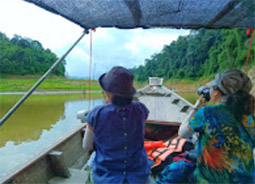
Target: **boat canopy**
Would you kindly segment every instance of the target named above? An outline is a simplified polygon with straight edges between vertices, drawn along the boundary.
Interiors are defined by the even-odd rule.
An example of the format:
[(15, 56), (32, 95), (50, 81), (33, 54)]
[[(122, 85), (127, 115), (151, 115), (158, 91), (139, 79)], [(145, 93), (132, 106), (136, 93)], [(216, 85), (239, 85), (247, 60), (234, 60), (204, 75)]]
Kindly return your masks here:
[(68, 19), (86, 29), (101, 27), (133, 28), (139, 27), (146, 28), (160, 27), (181, 28), (190, 28), (195, 29), (204, 27), (205, 28), (233, 28), (237, 27), (250, 28), (255, 28), (255, 0), (24, 0), (33, 3), (45, 9)]

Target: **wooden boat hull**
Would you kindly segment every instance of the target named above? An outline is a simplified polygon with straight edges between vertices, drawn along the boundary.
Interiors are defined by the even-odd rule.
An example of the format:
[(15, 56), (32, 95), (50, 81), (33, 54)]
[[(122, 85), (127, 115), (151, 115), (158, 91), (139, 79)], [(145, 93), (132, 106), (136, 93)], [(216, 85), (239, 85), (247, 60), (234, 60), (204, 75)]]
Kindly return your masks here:
[(82, 140), (84, 129), (85, 124), (82, 124), (77, 127), (69, 134), (61, 138), (45, 150), (45, 151), (26, 163), (18, 166), (9, 171), (4, 177), (0, 178), (0, 183), (48, 183), (51, 178), (58, 176), (66, 177), (68, 176), (62, 176), (66, 174), (65, 169), (69, 168), (76, 169), (81, 169), (86, 162), (88, 158), (88, 153), (82, 149)]

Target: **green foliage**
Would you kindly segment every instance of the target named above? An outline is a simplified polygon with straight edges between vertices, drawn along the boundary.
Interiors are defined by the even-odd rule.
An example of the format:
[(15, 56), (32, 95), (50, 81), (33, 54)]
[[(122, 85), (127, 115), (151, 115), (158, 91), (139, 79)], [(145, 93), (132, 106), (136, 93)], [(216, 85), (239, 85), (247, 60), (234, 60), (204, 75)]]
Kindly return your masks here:
[[(7, 38), (6, 35), (0, 32), (0, 74), (2, 75), (6, 74), (13, 75), (41, 75), (45, 73), (57, 59), (57, 56), (48, 49), (44, 50), (41, 43), (37, 41), (26, 38), (22, 38), (21, 36), (16, 35), (11, 39)], [(64, 76), (65, 71), (64, 63), (58, 66), (51, 74), (59, 76)]]
[[(153, 76), (162, 77), (165, 79), (197, 79), (203, 77), (208, 77), (218, 72), (232, 68), (239, 68), (244, 67), (249, 45), (250, 36), (247, 36), (244, 29), (227, 29), (211, 30), (201, 29), (199, 30), (192, 30), (188, 36), (181, 36), (178, 40), (173, 42), (169, 45), (165, 46), (161, 52), (156, 54), (152, 55), (150, 59), (145, 59), (145, 64), (146, 65), (131, 69), (135, 76), (135, 81), (147, 81), (149, 77)], [(249, 65), (253, 65), (255, 62), (255, 47), (253, 46), (250, 54)]]

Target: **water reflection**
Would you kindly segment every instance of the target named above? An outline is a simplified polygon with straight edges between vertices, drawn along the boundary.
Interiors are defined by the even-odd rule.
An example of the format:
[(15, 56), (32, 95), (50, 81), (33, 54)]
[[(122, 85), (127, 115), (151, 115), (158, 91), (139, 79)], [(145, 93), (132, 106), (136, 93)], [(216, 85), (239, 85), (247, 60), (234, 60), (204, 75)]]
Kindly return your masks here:
[[(89, 104), (88, 100), (81, 100), (82, 97), (72, 97), (64, 95), (48, 95), (44, 96), (36, 95), (23, 104), (21, 108), (17, 110), (13, 116), (0, 128), (0, 176), (10, 169), (18, 165), (23, 163), (42, 151), (46, 147), (53, 143), (57, 139), (65, 135), (78, 125), (80, 122), (76, 117), (77, 111), (87, 109)], [(8, 97), (10, 100), (1, 98), (0, 108), (1, 116), (7, 111), (13, 103), (15, 97)], [(103, 103), (103, 99), (93, 99), (91, 103), (92, 107)]]
[[(30, 101), (26, 103), (11, 116), (0, 129), (0, 147), (4, 146), (6, 142), (12, 140), (16, 145), (23, 141), (36, 140), (41, 136), (42, 130), (49, 130), (52, 124), (58, 121), (64, 113), (64, 101), (59, 101), (51, 103), (50, 101), (44, 101), (40, 102), (36, 101)], [(7, 105), (0, 103), (4, 111), (7, 107)]]

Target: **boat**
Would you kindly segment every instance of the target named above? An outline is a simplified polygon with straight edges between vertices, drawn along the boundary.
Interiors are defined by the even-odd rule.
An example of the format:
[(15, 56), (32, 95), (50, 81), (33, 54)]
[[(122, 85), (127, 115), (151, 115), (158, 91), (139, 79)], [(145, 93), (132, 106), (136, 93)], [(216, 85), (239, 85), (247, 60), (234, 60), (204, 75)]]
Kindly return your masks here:
[[(85, 123), (85, 115), (89, 112), (85, 110), (77, 113), (77, 118), (81, 120), (81, 124), (73, 129), (71, 133), (59, 139), (37, 156), (27, 162), (12, 169), (6, 173), (5, 177), (0, 178), (0, 183), (47, 183), (52, 184), (79, 183), (83, 183), (88, 180), (89, 172), (85, 170), (89, 155), (87, 151), (82, 148), (82, 141), (85, 131), (86, 124)], [(134, 100), (144, 103), (150, 112), (149, 116), (146, 122), (145, 131), (145, 140), (166, 140), (176, 136), (180, 125), (182, 121), (194, 107), (192, 104), (171, 90), (163, 86), (163, 78), (151, 77), (148, 85), (138, 90), (134, 97)]]
[[(152, 141), (163, 140), (167, 140), (177, 135), (178, 130), (181, 123), (186, 117), (189, 113), (195, 106), (177, 94), (173, 91), (163, 86), (163, 78), (153, 77), (149, 77), (149, 85), (139, 89), (133, 98), (136, 101), (142, 102), (147, 107), (150, 112), (148, 117), (146, 121), (145, 130), (145, 139)], [(86, 122), (84, 117), (88, 114), (88, 110), (82, 110), (77, 113), (77, 118), (81, 120), (81, 122)]]
[(173, 91), (163, 86), (163, 78), (151, 77), (149, 79), (149, 84), (143, 88), (138, 90), (134, 98), (138, 101), (143, 102), (150, 112), (148, 118), (146, 122), (145, 131), (145, 140), (153, 140), (155, 141), (160, 140), (166, 140), (177, 135), (178, 130), (181, 123), (186, 117), (189, 113), (195, 106), (177, 94)]
[[(50, 73), (66, 56), (88, 31), (90, 29), (100, 27), (135, 28), (189, 28), (193, 29), (204, 28), (211, 28), (215, 29), (222, 28), (255, 28), (255, 23), (254, 14), (255, 0), (249, 0), (238, 1), (234, 0), (174, 0), (159, 0), (155, 1), (149, 0), (82, 0), (25, 0), (53, 13), (57, 14), (84, 28), (84, 33), (75, 43), (46, 73), (8, 113), (0, 122), (0, 125), (24, 102)], [(0, 178), (0, 183), (84, 183), (88, 177), (88, 172), (84, 171), (88, 157), (88, 152), (82, 149), (82, 139), (84, 132), (85, 124), (82, 124), (73, 129), (71, 133), (62, 137), (41, 153), (24, 164), (18, 166), (9, 171), (4, 177)], [(165, 114), (161, 113), (156, 113), (158, 109), (146, 103), (149, 97), (151, 102), (162, 103), (162, 99), (166, 105), (174, 106), (182, 119), (193, 107), (173, 92), (163, 86), (149, 85), (138, 91), (137, 98), (140, 101), (145, 103), (151, 109), (151, 114), (146, 124), (153, 126), (174, 127), (178, 127), (181, 121), (179, 118), (168, 117), (168, 113), (172, 110), (165, 110)], [(178, 132), (175, 129), (173, 133)]]

